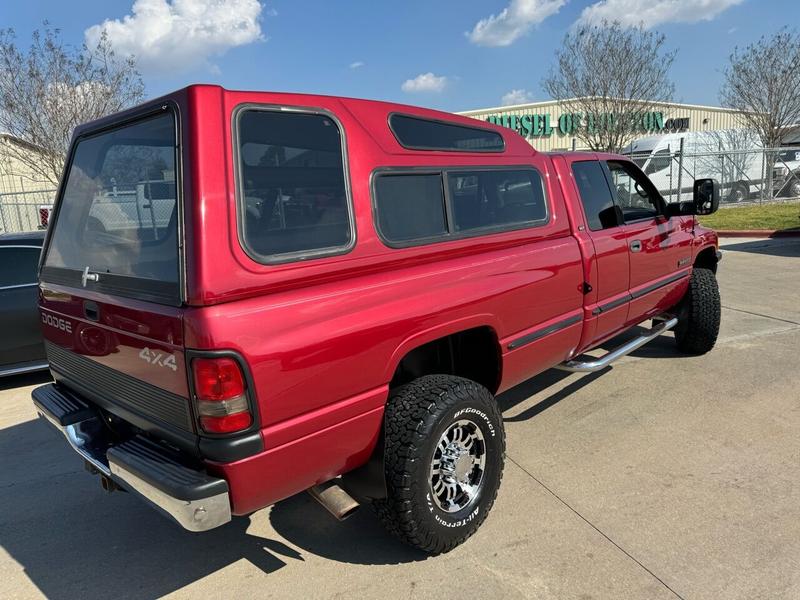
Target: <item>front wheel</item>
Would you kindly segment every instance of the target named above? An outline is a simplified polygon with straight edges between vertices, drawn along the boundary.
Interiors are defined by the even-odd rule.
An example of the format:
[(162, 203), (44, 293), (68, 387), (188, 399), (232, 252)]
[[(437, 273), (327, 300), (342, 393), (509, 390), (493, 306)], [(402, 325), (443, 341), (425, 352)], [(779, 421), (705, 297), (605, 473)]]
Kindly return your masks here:
[(431, 375), (422, 377), (392, 392), (386, 408), (385, 425), (385, 472), (388, 497), (374, 503), (375, 511), (389, 531), (408, 544), (433, 554), (447, 552), (463, 542), (479, 528), (493, 505), (501, 481), (504, 462), (505, 442), (502, 418), (492, 394), (484, 387), (473, 381), (448, 375)]
[(702, 268), (695, 268), (691, 275), (689, 288), (678, 307), (678, 323), (675, 329), (675, 338), (679, 350), (691, 354), (703, 354), (709, 352), (715, 344), (718, 336), (721, 317), (721, 304), (718, 286), (715, 275), (711, 270)]

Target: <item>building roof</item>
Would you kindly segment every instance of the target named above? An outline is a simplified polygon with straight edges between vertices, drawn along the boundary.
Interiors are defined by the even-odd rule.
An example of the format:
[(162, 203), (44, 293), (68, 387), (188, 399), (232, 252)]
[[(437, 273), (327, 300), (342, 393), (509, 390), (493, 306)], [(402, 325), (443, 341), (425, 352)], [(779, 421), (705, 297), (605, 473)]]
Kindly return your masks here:
[[(457, 111), (456, 114), (469, 116), (489, 112), (499, 112), (532, 108), (537, 108), (550, 105), (558, 104), (560, 101), (551, 99), (543, 101), (478, 109), (474, 109), (463, 111)], [(660, 101), (652, 101), (653, 105), (664, 106), (722, 112), (742, 112), (731, 108), (720, 107), (703, 105)], [(565, 103), (576, 102), (579, 98), (572, 98), (562, 101)]]

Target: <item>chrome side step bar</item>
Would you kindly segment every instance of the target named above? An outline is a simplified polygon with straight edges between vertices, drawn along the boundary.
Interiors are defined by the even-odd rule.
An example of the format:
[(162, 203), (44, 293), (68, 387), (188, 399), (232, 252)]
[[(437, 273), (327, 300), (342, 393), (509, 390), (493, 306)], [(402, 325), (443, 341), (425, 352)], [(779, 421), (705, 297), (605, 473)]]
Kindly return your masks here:
[(572, 372), (587, 373), (599, 371), (605, 368), (613, 362), (639, 348), (668, 330), (673, 329), (677, 324), (679, 320), (675, 317), (671, 317), (655, 326), (647, 333), (634, 339), (598, 358), (586, 361), (581, 361), (573, 359), (560, 364), (555, 367), (560, 370)]

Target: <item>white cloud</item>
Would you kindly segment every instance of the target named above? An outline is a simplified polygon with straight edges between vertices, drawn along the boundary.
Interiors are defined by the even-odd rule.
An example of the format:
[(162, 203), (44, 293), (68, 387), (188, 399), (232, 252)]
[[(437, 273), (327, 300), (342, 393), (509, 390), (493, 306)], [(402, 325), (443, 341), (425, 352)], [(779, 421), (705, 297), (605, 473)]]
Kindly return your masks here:
[(600, 24), (603, 20), (610, 21), (617, 21), (626, 26), (636, 26), (641, 23), (646, 28), (651, 28), (664, 23), (693, 23), (705, 20), (711, 20), (729, 8), (743, 2), (745, 0), (601, 0), (585, 8), (578, 19), (578, 24)]
[(134, 0), (130, 14), (120, 19), (108, 20), (88, 28), (85, 33), (86, 42), (91, 48), (105, 30), (116, 53), (123, 56), (134, 55), (141, 71), (163, 72), (189, 69), (209, 64), (209, 57), (221, 55), (230, 48), (244, 45), (263, 39), (259, 21), (263, 7), (258, 0)]
[(480, 20), (471, 31), (466, 34), (472, 43), (485, 46), (508, 46), (525, 34), (534, 26), (540, 23), (550, 16), (558, 12), (567, 0), (511, 0), (508, 6), (498, 13)]
[(501, 105), (505, 106), (528, 103), (533, 101), (533, 95), (529, 92), (523, 89), (514, 89), (503, 95), (501, 101)]
[(356, 61), (351, 63), (350, 62), (349, 68), (352, 69), (358, 69), (366, 65), (363, 61)]
[(421, 74), (414, 78), (406, 80), (401, 87), (402, 91), (409, 93), (440, 92), (444, 90), (448, 82), (447, 76), (436, 76), (431, 72)]

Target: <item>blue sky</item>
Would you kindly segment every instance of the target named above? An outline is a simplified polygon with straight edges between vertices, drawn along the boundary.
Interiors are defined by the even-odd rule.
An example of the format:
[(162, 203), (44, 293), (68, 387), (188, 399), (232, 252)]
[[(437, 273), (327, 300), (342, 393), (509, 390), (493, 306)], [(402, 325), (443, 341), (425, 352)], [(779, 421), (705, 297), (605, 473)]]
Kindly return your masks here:
[(116, 46), (141, 56), (140, 67), (149, 97), (195, 82), (218, 83), (229, 88), (311, 92), (391, 100), (455, 111), (497, 106), (512, 99), (547, 100), (540, 84), (565, 33), (578, 21), (588, 22), (610, 16), (632, 22), (642, 21), (667, 35), (668, 46), (679, 51), (671, 72), (676, 85), (676, 101), (716, 105), (722, 67), (731, 51), (800, 17), (798, 0), (405, 0), (401, 2), (340, 0), (187, 0), (0, 0), (0, 27), (13, 27), (23, 45), (44, 19), (61, 29), (67, 42), (79, 44), (106, 26)]

